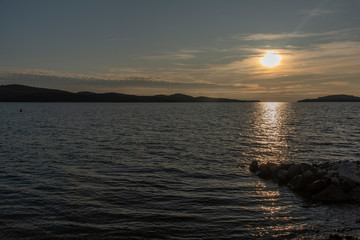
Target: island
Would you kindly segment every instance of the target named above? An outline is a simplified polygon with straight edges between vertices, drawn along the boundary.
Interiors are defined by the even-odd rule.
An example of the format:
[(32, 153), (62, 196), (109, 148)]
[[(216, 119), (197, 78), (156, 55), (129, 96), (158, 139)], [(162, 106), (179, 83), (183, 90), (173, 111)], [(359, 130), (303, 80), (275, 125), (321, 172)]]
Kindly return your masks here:
[(0, 102), (259, 102), (259, 100), (242, 100), (222, 98), (201, 97), (194, 97), (183, 94), (164, 95), (146, 96), (141, 96), (124, 94), (111, 92), (111, 93), (78, 92), (74, 93), (66, 91), (54, 89), (42, 88), (28, 86), (16, 84), (12, 84), (10, 85), (0, 85)]
[(321, 97), (314, 99), (306, 99), (300, 100), (297, 102), (360, 102), (360, 97), (356, 97), (356, 96), (340, 94), (341, 95), (332, 95)]

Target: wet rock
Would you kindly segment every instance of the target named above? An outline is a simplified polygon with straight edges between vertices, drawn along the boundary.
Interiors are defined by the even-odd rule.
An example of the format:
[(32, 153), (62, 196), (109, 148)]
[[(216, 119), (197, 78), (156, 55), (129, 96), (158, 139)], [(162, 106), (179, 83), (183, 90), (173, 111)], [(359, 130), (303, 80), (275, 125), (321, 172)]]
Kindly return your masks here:
[(278, 167), (278, 169), (288, 170), (294, 163), (281, 163)]
[(256, 172), (260, 170), (258, 161), (253, 161), (250, 165), (249, 170), (253, 172)]
[(339, 181), (338, 177), (334, 176), (330, 178), (332, 184), (339, 185), (340, 185), (340, 179)]
[(353, 188), (352, 189), (350, 193), (352, 199), (357, 202), (360, 202), (360, 186), (356, 186)]
[(347, 169), (342, 169), (341, 167), (338, 172), (339, 177), (344, 178), (342, 179), (346, 179), (356, 184), (359, 184), (360, 186), (360, 177), (356, 175), (357, 174)]
[(271, 179), (281, 184), (286, 184), (293, 190), (304, 196), (320, 201), (333, 203), (349, 201), (349, 199), (356, 202), (360, 202), (360, 164), (354, 162), (346, 161), (340, 162), (315, 164), (311, 165), (306, 163), (296, 164), (298, 163), (283, 163), (277, 164), (269, 162), (261, 164), (257, 161), (253, 161), (250, 165), (249, 170), (256, 173), (261, 179)]
[(350, 192), (355, 186), (355, 184), (351, 181), (347, 179), (342, 179), (340, 183), (340, 187), (342, 188), (344, 192)]
[(327, 173), (328, 172), (324, 169), (319, 168), (319, 169), (316, 170), (315, 177), (319, 179), (320, 179), (326, 175)]
[(312, 196), (313, 199), (325, 202), (331, 202), (335, 203), (344, 202), (348, 201), (350, 198), (350, 196), (342, 190), (340, 186), (338, 186), (331, 184), (319, 193), (315, 195)]
[(327, 175), (331, 177), (339, 175), (337, 174), (339, 173), (335, 170), (329, 170), (327, 173)]
[(282, 182), (287, 180), (287, 177), (288, 171), (284, 169), (278, 169), (277, 174), (277, 176), (276, 176), (278, 180), (278, 181)]
[(343, 240), (343, 239), (340, 235), (336, 234), (331, 234), (328, 239), (329, 240)]
[(301, 190), (306, 189), (308, 184), (312, 183), (315, 179), (313, 172), (310, 169), (303, 174), (295, 176), (288, 184), (289, 187), (294, 190)]
[(278, 169), (276, 165), (272, 165), (270, 166), (271, 176), (272, 178), (276, 179), (277, 175), (277, 173)]
[(308, 185), (306, 190), (310, 195), (321, 192), (324, 189), (329, 185), (329, 181), (326, 179), (321, 179), (313, 182)]
[(259, 171), (258, 176), (261, 178), (266, 179), (275, 178), (276, 176), (277, 169), (277, 165), (274, 163), (268, 162), (265, 164), (261, 164), (259, 167)]
[(271, 172), (270, 168), (268, 166), (264, 165), (260, 165), (259, 170), (258, 176), (263, 179), (270, 179), (272, 175)]
[(302, 173), (304, 173), (308, 171), (309, 170), (313, 172), (314, 174), (316, 170), (309, 164), (305, 163), (301, 163), (300, 166)]
[(287, 176), (289, 179), (293, 179), (296, 176), (302, 174), (301, 167), (299, 164), (293, 164), (288, 170)]
[(319, 168), (322, 169), (328, 169), (330, 167), (330, 163), (328, 162), (323, 163), (319, 164)]
[(298, 175), (296, 176), (289, 181), (287, 185), (292, 189), (295, 190), (300, 190), (302, 186), (301, 181), (302, 176), (300, 175)]
[(315, 179), (315, 177), (313, 173), (313, 171), (309, 170), (305, 172), (302, 176), (303, 180), (302, 178), (303, 183), (307, 185), (308, 184), (312, 183)]

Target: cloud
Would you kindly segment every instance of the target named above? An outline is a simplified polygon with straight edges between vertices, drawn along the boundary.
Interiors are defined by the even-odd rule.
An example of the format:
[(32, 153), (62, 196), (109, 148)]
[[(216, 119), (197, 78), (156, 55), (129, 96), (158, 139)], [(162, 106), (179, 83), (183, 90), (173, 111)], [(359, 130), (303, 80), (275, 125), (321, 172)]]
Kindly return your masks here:
[(147, 56), (142, 56), (141, 58), (145, 59), (154, 60), (178, 60), (191, 59), (197, 57), (193, 54), (187, 53), (174, 53), (168, 52), (163, 55)]
[(277, 34), (255, 34), (245, 35), (235, 36), (233, 37), (241, 40), (250, 41), (269, 40), (276, 40), (288, 38), (300, 38), (315, 37), (322, 36), (331, 35), (331, 33), (281, 33)]
[(271, 68), (266, 68), (260, 64), (260, 59), (266, 52), (269, 47), (249, 48), (249, 52), (252, 51), (245, 59), (235, 60), (226, 63), (209, 65), (204, 72), (207, 72), (210, 79), (225, 79), (229, 82), (231, 78), (243, 83), (255, 83), (269, 91), (271, 86), (282, 89), (286, 88), (295, 89), (324, 89), (333, 86), (347, 86), (349, 90), (356, 89), (359, 87), (358, 79), (360, 75), (359, 57), (360, 53), (360, 42), (356, 41), (341, 41), (337, 42), (333, 42), (313, 44), (299, 48), (291, 46), (280, 49), (270, 49), (278, 52), (282, 57), (281, 63), (277, 67)]
[(202, 50), (194, 49), (181, 49), (181, 50), (174, 52), (164, 52), (166, 53), (159, 55), (145, 56), (139, 57), (143, 59), (156, 60), (181, 60), (192, 59), (197, 57), (195, 54), (203, 52)]
[(330, 14), (336, 12), (332, 10), (320, 9), (313, 9), (309, 10), (307, 9), (302, 9), (297, 12), (300, 14), (301, 14), (313, 17), (316, 16), (322, 16)]
[[(83, 77), (69, 77), (41, 74), (43, 75), (9, 72), (2, 71), (0, 74), (0, 80), (1, 84), (21, 84), (33, 86), (43, 87), (58, 88), (63, 90), (76, 91), (114, 91), (126, 93), (132, 93), (136, 94), (138, 89), (144, 90), (145, 89), (149, 90), (153, 89), (156, 93), (163, 92), (190, 92), (194, 90), (207, 90), (218, 91), (254, 89), (258, 88), (258, 84), (226, 84), (206, 82), (187, 82), (156, 80), (150, 77), (147, 78), (143, 77), (129, 77), (121, 79), (113, 79), (111, 80), (107, 79)], [(67, 89), (63, 89), (65, 85)]]
[(333, 81), (331, 82), (325, 82), (320, 84), (324, 85), (337, 86), (345, 86), (349, 85), (349, 82), (345, 81)]
[(323, 32), (309, 33), (304, 32), (282, 33), (266, 33), (248, 34), (244, 34), (234, 35), (230, 37), (233, 39), (248, 41), (273, 40), (287, 39), (292, 38), (315, 38), (338, 39), (347, 39), (358, 38), (360, 30), (360, 28), (349, 28), (345, 29), (341, 29)]

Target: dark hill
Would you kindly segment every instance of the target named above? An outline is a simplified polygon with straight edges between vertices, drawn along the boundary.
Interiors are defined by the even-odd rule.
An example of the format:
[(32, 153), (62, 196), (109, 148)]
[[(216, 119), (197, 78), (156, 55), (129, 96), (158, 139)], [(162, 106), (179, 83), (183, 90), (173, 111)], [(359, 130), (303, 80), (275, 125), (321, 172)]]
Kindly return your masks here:
[(360, 97), (356, 97), (351, 95), (331, 95), (327, 96), (321, 97), (314, 99), (308, 99), (300, 100), (297, 102), (360, 102)]
[(103, 93), (101, 94), (83, 91), (82, 92), (74, 93), (60, 90), (43, 88), (32, 87), (28, 86), (14, 84), (12, 85), (0, 85), (0, 101), (3, 102), (258, 102), (258, 100), (249, 100), (251, 101), (220, 98), (198, 97), (194, 97), (182, 94), (146, 96), (140, 96), (115, 93)]

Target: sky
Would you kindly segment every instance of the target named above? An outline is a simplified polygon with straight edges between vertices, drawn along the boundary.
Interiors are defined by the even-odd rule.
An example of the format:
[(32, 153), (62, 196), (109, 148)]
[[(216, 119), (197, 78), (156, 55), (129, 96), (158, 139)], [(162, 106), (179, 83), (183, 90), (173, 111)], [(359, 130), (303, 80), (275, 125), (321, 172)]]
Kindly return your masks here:
[[(0, 0), (0, 85), (19, 84), (73, 91), (114, 92), (141, 95), (184, 93), (195, 96), (223, 97), (247, 100), (276, 101), (291, 101), (334, 94), (347, 94), (360, 96), (360, 0), (173, 0), (76, 0)], [(280, 63), (273, 67), (264, 66), (260, 60), (270, 50), (281, 57)]]

